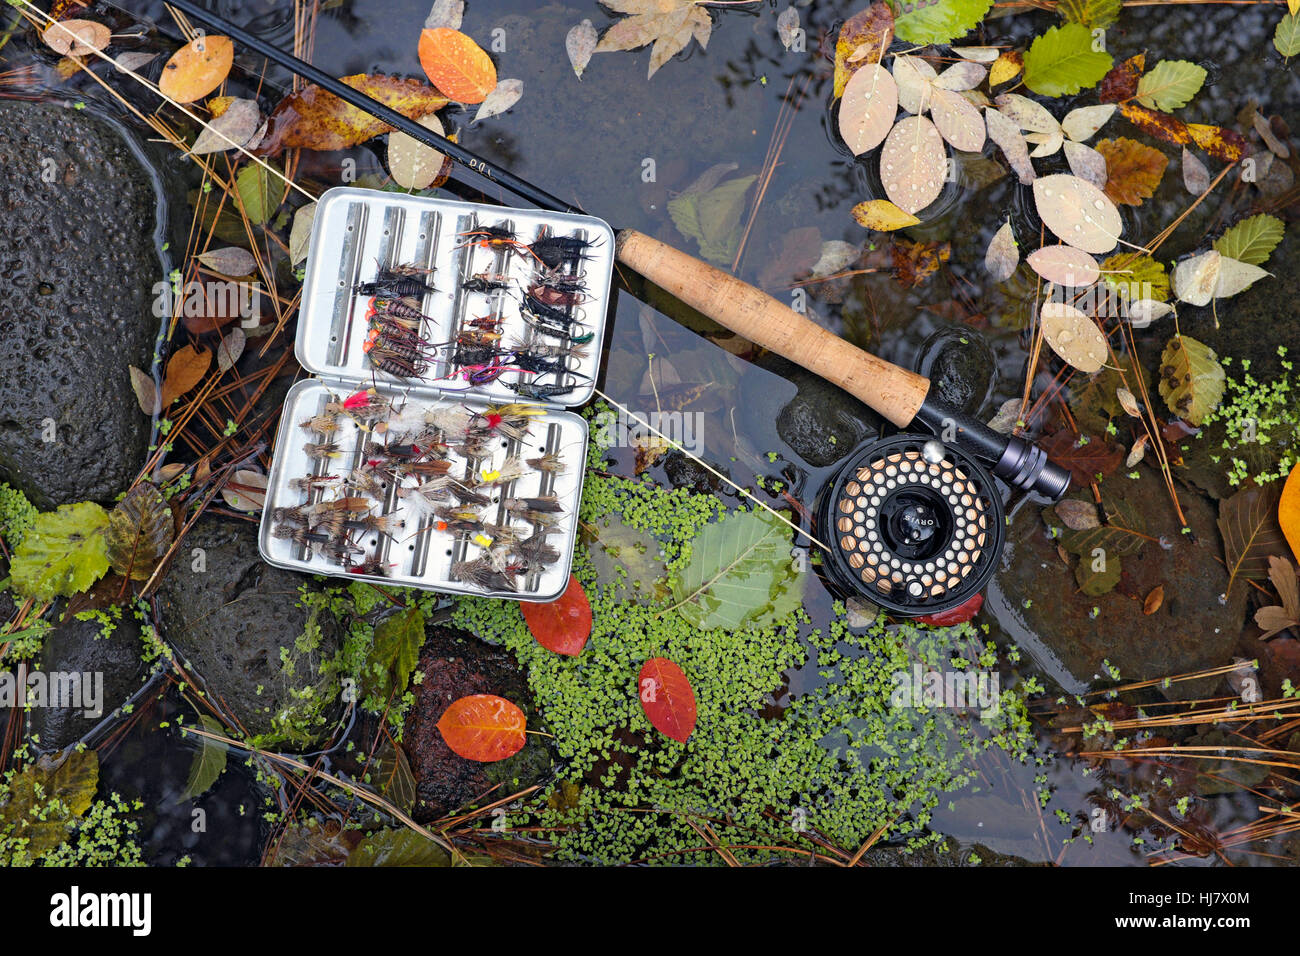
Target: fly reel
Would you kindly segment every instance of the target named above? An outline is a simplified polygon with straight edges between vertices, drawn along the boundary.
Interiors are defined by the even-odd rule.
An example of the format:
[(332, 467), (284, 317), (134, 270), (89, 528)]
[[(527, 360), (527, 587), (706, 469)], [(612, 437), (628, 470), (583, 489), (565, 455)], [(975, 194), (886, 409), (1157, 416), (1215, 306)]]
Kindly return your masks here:
[(962, 604), (983, 588), (998, 561), (1005, 534), (1003, 502), (992, 478), (982, 465), (959, 449), (926, 436), (904, 433), (869, 444), (849, 459), (823, 495), (817, 518), (831, 550), (824, 567), (831, 582), (843, 591), (861, 594), (893, 613), (904, 616), (936, 614)]

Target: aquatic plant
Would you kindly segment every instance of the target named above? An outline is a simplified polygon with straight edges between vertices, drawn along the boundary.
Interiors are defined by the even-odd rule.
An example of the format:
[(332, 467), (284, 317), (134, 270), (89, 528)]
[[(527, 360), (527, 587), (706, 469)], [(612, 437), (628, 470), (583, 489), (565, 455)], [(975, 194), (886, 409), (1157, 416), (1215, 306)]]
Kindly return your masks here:
[[(1226, 400), (1206, 417), (1204, 425), (1221, 423), (1226, 434), (1221, 443), (1225, 455), (1213, 454), (1210, 459), (1218, 464), (1226, 458), (1228, 483), (1235, 487), (1248, 480), (1261, 485), (1286, 478), (1300, 459), (1300, 412), (1291, 383), (1292, 362), (1285, 359), (1286, 346), (1277, 346), (1283, 373), (1270, 381), (1259, 381), (1251, 374), (1249, 359), (1237, 363), (1242, 373), (1240, 378), (1229, 376), (1226, 380)], [(1223, 366), (1232, 368), (1231, 358), (1224, 358)]]

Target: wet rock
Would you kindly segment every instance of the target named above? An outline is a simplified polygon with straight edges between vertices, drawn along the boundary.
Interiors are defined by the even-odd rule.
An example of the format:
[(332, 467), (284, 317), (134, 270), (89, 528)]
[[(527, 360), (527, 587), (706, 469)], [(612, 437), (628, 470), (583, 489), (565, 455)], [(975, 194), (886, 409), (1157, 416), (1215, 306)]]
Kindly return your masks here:
[(671, 450), (664, 458), (663, 465), (666, 477), (674, 488), (689, 488), (698, 493), (716, 493), (721, 484), (718, 478), (699, 462), (676, 450)]
[(778, 413), (776, 421), (778, 436), (810, 466), (823, 467), (836, 463), (854, 451), (860, 443), (876, 439), (879, 432), (881, 420), (870, 408), (841, 389), (803, 369), (783, 360), (778, 360), (769, 367), (797, 385), (798, 392)]
[(96, 688), (95, 684), (86, 683), (86, 674), (91, 681), (102, 679), (99, 702), (102, 712), (95, 716), (86, 716), (87, 708), (51, 706), (31, 709), (30, 728), (42, 749), (62, 749), (76, 742), (130, 698), (140, 687), (149, 670), (142, 660), (139, 624), (128, 616), (114, 624), (108, 636), (102, 635), (103, 626), (100, 621), (71, 618), (55, 627), (44, 637), (39, 658), (39, 669), (47, 675), (57, 672), (82, 675), (83, 687)]
[(152, 314), (153, 287), (163, 273), (153, 241), (159, 196), (122, 135), (100, 119), (62, 107), (4, 100), (0, 105), (0, 160), (7, 173), (0, 181), (0, 206), (6, 227), (0, 235), (0, 297), (8, 306), (0, 322), (0, 409), (0, 474), (41, 508), (86, 499), (108, 503), (132, 480), (146, 452), (149, 424), (137, 406), (130, 387), (127, 365), (148, 368), (159, 321)]
[(492, 799), (507, 796), (542, 779), (550, 770), (550, 754), (540, 738), (530, 735), (522, 751), (505, 760), (492, 763), (478, 763), (452, 753), (435, 725), (450, 704), (463, 696), (489, 693), (509, 699), (523, 710), (531, 727), (534, 717), (524, 678), (512, 654), (451, 629), (431, 625), (417, 668), (425, 676), (415, 689), (416, 703), (408, 722), (403, 744), (417, 782), (417, 797), (413, 818), (422, 822), (438, 818), (469, 803), (499, 783)]
[(909, 853), (900, 848), (892, 847), (874, 847), (863, 855), (863, 862), (872, 867), (1005, 867), (1044, 866), (1049, 864), (1035, 862), (1014, 856), (997, 853), (982, 844), (960, 845), (950, 837), (940, 845), (928, 845)]
[(970, 328), (947, 328), (933, 334), (922, 343), (917, 370), (932, 381), (930, 395), (950, 406), (973, 416), (978, 414), (986, 403), (995, 383), (996, 360), (991, 349), (979, 333)]
[[(1246, 618), (1247, 586), (1238, 581), (1224, 604), (1219, 599), (1228, 587), (1214, 505), (1204, 497), (1180, 489), (1180, 503), (1194, 535), (1181, 535), (1167, 492), (1149, 469), (1140, 480), (1119, 485), (1113, 493), (1146, 519), (1146, 534), (1166, 537), (1171, 549), (1165, 550), (1154, 541), (1147, 542), (1138, 554), (1122, 557), (1120, 584), (1113, 591), (1096, 598), (1081, 593), (1072, 569), (1063, 563), (1041, 517), (1041, 503), (1027, 502), (1014, 515), (1002, 563), (988, 591), (989, 606), (1012, 640), (1024, 648), (1067, 693), (1079, 693), (1105, 674), (1102, 661), (1109, 660), (1125, 681), (1161, 678), (1229, 663)], [(1212, 692), (1220, 680), (1178, 682), (1158, 690), (1169, 699), (1186, 699)], [(1144, 614), (1144, 597), (1158, 586), (1164, 587), (1164, 600), (1154, 614)]]
[[(307, 745), (319, 739), (342, 709), (338, 677), (328, 674), (324, 666), (340, 650), (341, 626), (327, 611), (316, 613), (299, 605), (299, 589), (310, 577), (268, 566), (260, 558), (253, 526), (209, 519), (194, 527), (158, 592), (162, 633), (251, 735), (266, 735), (278, 745)], [(288, 662), (282, 661), (282, 649), (287, 650)]]

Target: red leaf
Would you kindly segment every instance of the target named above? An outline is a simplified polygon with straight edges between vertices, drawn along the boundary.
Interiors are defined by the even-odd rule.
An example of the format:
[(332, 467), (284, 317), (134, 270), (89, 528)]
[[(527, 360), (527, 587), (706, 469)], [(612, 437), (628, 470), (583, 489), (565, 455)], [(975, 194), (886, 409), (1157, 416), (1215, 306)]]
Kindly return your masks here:
[(1094, 480), (1097, 475), (1109, 475), (1117, 470), (1125, 457), (1123, 448), (1106, 440), (1090, 436), (1084, 444), (1077, 444), (1078, 440), (1069, 429), (1065, 428), (1039, 443), (1051, 460), (1071, 471), (1073, 483), (1077, 486), (1085, 486)]
[(461, 698), (453, 702), (443, 714), (437, 725), (444, 739), (452, 751), (464, 758), (482, 762), (500, 761), (517, 753), (526, 743), (524, 714), (514, 703), (494, 695), (478, 694)]
[(685, 743), (695, 727), (697, 712), (695, 697), (691, 685), (677, 664), (665, 658), (650, 658), (642, 667), (638, 680), (639, 697), (645, 714), (655, 728), (670, 738)]
[(984, 599), (982, 593), (977, 593), (960, 605), (951, 609), (934, 614), (921, 616), (916, 619), (919, 623), (935, 626), (953, 626), (968, 621), (978, 613), (982, 606)]
[(521, 611), (529, 629), (539, 644), (547, 649), (559, 654), (576, 657), (581, 653), (592, 631), (592, 612), (586, 595), (576, 577), (571, 575), (567, 588), (560, 597), (550, 603), (520, 602)]
[(1099, 84), (1099, 99), (1101, 103), (1114, 103), (1128, 100), (1136, 95), (1138, 84), (1145, 67), (1145, 53), (1141, 53), (1127, 59), (1110, 70)]

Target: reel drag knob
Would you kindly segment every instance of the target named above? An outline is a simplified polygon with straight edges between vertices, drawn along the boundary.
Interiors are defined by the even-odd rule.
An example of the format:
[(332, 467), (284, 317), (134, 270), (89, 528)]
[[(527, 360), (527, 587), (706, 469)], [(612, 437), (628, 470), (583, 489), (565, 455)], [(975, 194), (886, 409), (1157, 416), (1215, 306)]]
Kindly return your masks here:
[(1002, 500), (990, 475), (979, 462), (958, 449), (924, 436), (903, 433), (868, 445), (848, 460), (824, 492), (818, 510), (819, 527), (831, 529), (831, 553), (824, 566), (834, 588), (863, 596), (900, 616), (920, 616), (938, 613), (960, 605), (984, 587), (996, 565), (1005, 534)]

